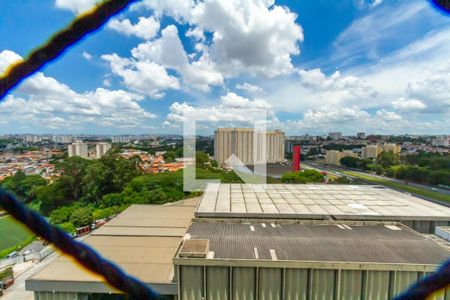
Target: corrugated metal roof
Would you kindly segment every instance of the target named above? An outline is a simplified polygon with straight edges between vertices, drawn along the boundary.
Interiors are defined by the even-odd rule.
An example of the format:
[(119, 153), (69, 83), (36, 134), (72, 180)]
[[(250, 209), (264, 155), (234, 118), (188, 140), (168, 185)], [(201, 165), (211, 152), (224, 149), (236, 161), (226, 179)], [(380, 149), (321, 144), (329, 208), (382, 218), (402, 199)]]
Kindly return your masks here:
[[(85, 239), (84, 242), (90, 245), (102, 255), (120, 266), (127, 272), (145, 282), (159, 284), (171, 284), (174, 272), (172, 260), (194, 215), (194, 209), (200, 199), (196, 198), (185, 202), (165, 206), (149, 205), (133, 205)], [(102, 278), (87, 271), (67, 256), (62, 255), (28, 280), (34, 283), (42, 281), (44, 285), (47, 281), (72, 282), (103, 282)]]
[(208, 185), (196, 212), (196, 217), (243, 217), (266, 218), (324, 218), (332, 216), (338, 219), (356, 219), (399, 220), (403, 219), (412, 220), (450, 220), (450, 208), (443, 206), (400, 192), (378, 186), (366, 185), (301, 184), (269, 184), (265, 185), (251, 184), (212, 184)]
[(247, 223), (199, 222), (192, 223), (188, 233), (192, 239), (210, 239), (210, 251), (214, 251), (214, 259), (241, 259), (254, 260), (257, 252), (258, 259), (269, 260), (309, 261), (352, 262), (414, 264), (437, 264), (448, 258), (450, 253), (438, 244), (411, 230), (401, 225), (371, 225), (321, 224)]

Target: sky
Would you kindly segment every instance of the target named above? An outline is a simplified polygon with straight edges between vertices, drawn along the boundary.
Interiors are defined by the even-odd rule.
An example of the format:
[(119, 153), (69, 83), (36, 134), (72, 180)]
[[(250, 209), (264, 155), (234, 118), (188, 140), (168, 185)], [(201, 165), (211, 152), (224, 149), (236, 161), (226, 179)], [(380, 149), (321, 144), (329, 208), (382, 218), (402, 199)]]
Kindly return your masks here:
[[(211, 134), (217, 126), (238, 126), (265, 113), (268, 128), (284, 130), (288, 135), (319, 134), (335, 131), (351, 134), (362, 132), (377, 134), (450, 134), (450, 16), (439, 11), (427, 0), (162, 0), (141, 0), (107, 23), (104, 27), (65, 52), (61, 57), (25, 81), (0, 102), (0, 134), (22, 133), (87, 134), (137, 134), (182, 133), (185, 120), (199, 120), (198, 134)], [(1, 0), (0, 5), (0, 74), (69, 23), (78, 15), (92, 8), (96, 0)]]

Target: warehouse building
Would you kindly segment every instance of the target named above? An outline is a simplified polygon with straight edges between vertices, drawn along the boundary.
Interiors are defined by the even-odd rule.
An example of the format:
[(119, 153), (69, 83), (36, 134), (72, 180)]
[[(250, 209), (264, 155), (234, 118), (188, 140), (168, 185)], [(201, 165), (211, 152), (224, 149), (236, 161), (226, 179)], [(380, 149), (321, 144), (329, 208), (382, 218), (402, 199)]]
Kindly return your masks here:
[(367, 185), (300, 184), (274, 184), (260, 185), (238, 184), (209, 184), (206, 189), (201, 202), (196, 212), (196, 217), (229, 218), (269, 218), (331, 220), (361, 220), (394, 221), (402, 223), (411, 228), (422, 233), (434, 233), (435, 226), (446, 226), (450, 224), (450, 208), (424, 200), (414, 196), (389, 189), (381, 186)]
[[(319, 185), (267, 185), (209, 184), (201, 199), (191, 199), (163, 206), (145, 205), (134, 205), (84, 240), (126, 271), (171, 299), (189, 300), (326, 299), (389, 299), (426, 274), (434, 271), (441, 262), (449, 257), (448, 242), (436, 236), (439, 242), (410, 228), (415, 226), (428, 232), (435, 225), (446, 226), (450, 220), (450, 209), (407, 195), (373, 186)], [(26, 281), (26, 288), (35, 292), (35, 299), (83, 299), (124, 299), (119, 293), (104, 283), (103, 279), (87, 272), (64, 255)], [(449, 288), (435, 295), (433, 299), (450, 299), (450, 292)]]

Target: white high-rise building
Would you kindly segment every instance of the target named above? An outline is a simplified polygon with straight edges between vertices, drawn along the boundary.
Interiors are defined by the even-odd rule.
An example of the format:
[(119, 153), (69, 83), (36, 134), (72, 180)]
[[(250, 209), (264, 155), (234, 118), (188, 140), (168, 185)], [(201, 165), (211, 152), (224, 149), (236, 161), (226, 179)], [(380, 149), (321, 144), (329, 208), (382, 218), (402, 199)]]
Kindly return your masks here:
[(68, 145), (68, 156), (70, 157), (74, 156), (78, 156), (83, 158), (88, 159), (88, 146), (86, 143), (78, 142), (76, 143), (75, 143)]
[(358, 132), (357, 134), (357, 138), (360, 139), (365, 139), (367, 138), (367, 134), (364, 132)]
[(111, 136), (111, 139), (113, 143), (127, 143), (131, 142), (131, 137), (129, 136)]
[(331, 132), (328, 134), (328, 138), (329, 137), (333, 140), (338, 140), (342, 138), (342, 133), (340, 132)]
[(377, 158), (379, 154), (383, 151), (383, 148), (381, 146), (377, 144), (378, 145), (367, 145), (367, 146), (362, 148), (362, 152), (361, 156), (363, 159), (368, 158)]
[(103, 142), (105, 143), (100, 143), (96, 144), (96, 158), (99, 159), (104, 155), (111, 149), (111, 144), (109, 143), (107, 143)]
[[(245, 164), (253, 164), (258, 161), (263, 160), (259, 157), (255, 158), (254, 154), (258, 155), (263, 153), (262, 144), (263, 137), (256, 136), (256, 144), (255, 146), (254, 131), (252, 128), (220, 128), (215, 131), (214, 146), (214, 157), (220, 164), (225, 163), (232, 154), (236, 156)], [(280, 162), (284, 160), (285, 134), (279, 130), (267, 131), (265, 139), (266, 145), (265, 151), (266, 161), (270, 163)], [(256, 150), (255, 147), (259, 147)]]
[(450, 145), (450, 136), (440, 136), (433, 138), (432, 143), (433, 146), (438, 146), (449, 147)]

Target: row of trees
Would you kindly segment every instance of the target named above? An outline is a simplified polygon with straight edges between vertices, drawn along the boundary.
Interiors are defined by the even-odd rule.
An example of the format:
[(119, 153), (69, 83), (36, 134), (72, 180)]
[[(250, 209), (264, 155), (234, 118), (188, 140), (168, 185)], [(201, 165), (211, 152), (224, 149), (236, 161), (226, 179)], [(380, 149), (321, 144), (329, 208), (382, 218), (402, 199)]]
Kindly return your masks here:
[[(88, 160), (78, 157), (64, 158), (56, 167), (61, 171), (61, 176), (49, 183), (39, 175), (31, 175), (27, 176), (21, 172), (17, 172), (14, 176), (8, 177), (0, 183), (1, 187), (7, 189), (28, 204), (50, 218), (51, 222), (69, 231), (79, 227), (91, 224), (93, 220), (101, 219), (116, 214), (132, 204), (160, 204), (178, 200), (199, 194), (183, 191), (183, 170), (171, 173), (143, 174), (139, 166), (140, 162), (139, 157), (125, 159), (115, 151), (110, 151), (99, 160)], [(213, 167), (207, 154), (200, 152), (196, 152), (197, 162), (196, 171), (198, 179), (219, 179), (223, 182), (236, 183), (242, 181), (233, 171), (226, 171)]]
[(342, 166), (376, 172), (377, 174), (408, 181), (436, 185), (442, 184), (445, 185), (450, 185), (450, 155), (446, 154), (420, 152), (417, 154), (410, 154), (403, 156), (395, 155), (391, 152), (382, 152), (376, 160), (370, 159), (363, 159), (352, 157), (345, 157), (340, 160)]
[(298, 183), (302, 184), (313, 183), (317, 183), (324, 182), (325, 178), (325, 176), (321, 173), (317, 171), (312, 169), (307, 169), (309, 170), (305, 170), (298, 172), (290, 172), (283, 174), (281, 178), (281, 182), (286, 183)]

